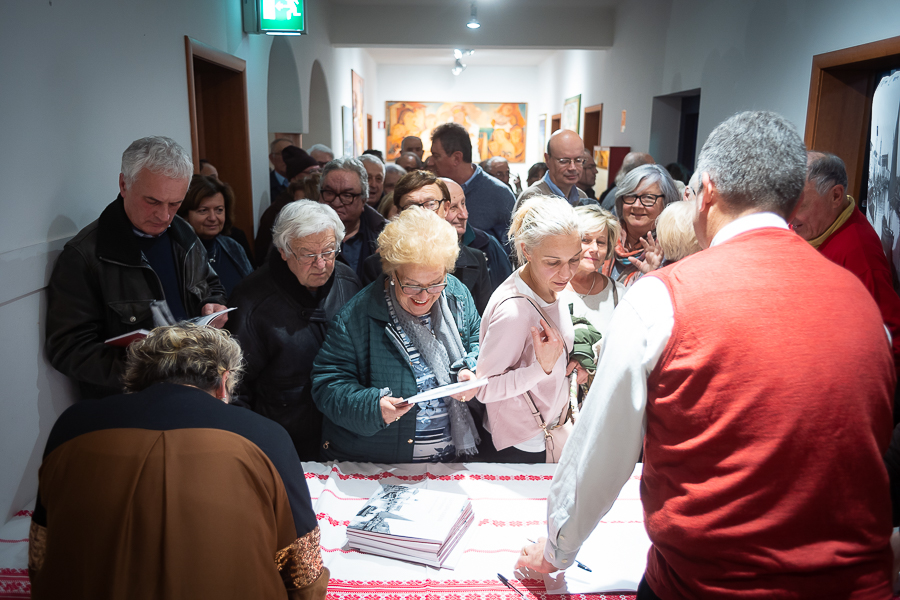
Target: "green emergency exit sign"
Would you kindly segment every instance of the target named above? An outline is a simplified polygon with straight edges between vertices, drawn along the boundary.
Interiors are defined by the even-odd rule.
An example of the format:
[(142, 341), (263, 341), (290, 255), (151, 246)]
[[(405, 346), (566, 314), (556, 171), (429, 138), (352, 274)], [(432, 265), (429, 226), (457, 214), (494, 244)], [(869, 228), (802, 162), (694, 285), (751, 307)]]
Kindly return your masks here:
[(274, 35), (300, 35), (306, 33), (306, 21), (305, 0), (243, 0), (244, 8), (244, 23), (246, 32)]

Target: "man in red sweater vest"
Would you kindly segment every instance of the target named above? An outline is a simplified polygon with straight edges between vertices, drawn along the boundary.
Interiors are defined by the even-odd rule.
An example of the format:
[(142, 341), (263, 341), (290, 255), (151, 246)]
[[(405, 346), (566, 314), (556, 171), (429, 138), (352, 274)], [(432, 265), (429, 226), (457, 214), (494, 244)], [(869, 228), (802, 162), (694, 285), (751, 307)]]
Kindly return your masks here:
[(881, 459), (891, 436), (891, 400), (896, 379), (892, 356), (877, 304), (854, 275), (829, 261), (787, 228), (806, 180), (806, 149), (790, 122), (771, 112), (744, 112), (724, 121), (710, 135), (699, 155), (695, 231), (704, 250), (639, 280), (619, 304), (583, 411), (564, 451), (548, 500), (548, 539), (525, 548), (518, 564), (547, 572), (572, 565), (580, 546), (612, 504), (640, 454), (642, 432), (644, 456), (641, 495), (651, 547), (637, 599), (714, 598), (816, 598), (889, 599), (891, 511), (887, 472)]
[[(825, 257), (850, 271), (860, 279), (879, 307), (884, 323), (892, 335), (895, 368), (900, 369), (900, 298), (894, 289), (891, 269), (877, 233), (856, 205), (852, 197), (846, 195), (848, 179), (844, 162), (833, 154), (811, 151), (808, 155), (808, 173), (803, 195), (791, 224), (795, 232), (805, 239)], [(895, 396), (895, 425), (900, 417)]]

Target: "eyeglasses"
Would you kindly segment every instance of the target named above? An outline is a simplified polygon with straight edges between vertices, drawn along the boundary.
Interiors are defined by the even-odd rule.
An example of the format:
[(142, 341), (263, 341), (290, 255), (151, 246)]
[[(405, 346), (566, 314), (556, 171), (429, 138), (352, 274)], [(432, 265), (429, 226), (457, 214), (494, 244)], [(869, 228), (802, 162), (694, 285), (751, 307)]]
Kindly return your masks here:
[[(447, 284), (445, 279), (444, 283), (428, 286), (427, 287), (398, 284), (404, 294), (410, 296), (415, 296), (424, 291), (428, 294), (437, 294), (443, 291)], [(391, 282), (392, 287), (396, 284), (393, 278)]]
[(291, 249), (291, 253), (299, 264), (306, 266), (308, 266), (316, 263), (320, 257), (327, 264), (333, 262), (340, 251), (336, 249), (332, 249), (332, 250), (317, 254), (306, 254), (298, 255)]
[(440, 200), (429, 200), (422, 203), (418, 203), (412, 202), (401, 209), (401, 211), (415, 206), (418, 207), (435, 212), (439, 210), (441, 205), (445, 202), (449, 202), (449, 200), (442, 199)]
[(560, 165), (565, 167), (570, 165), (573, 163), (580, 166), (584, 165), (585, 161), (585, 157), (573, 158), (557, 158), (551, 157), (551, 159)]
[(648, 208), (653, 206), (660, 198), (664, 198), (664, 195), (650, 194), (644, 194), (642, 195), (625, 195), (623, 198), (623, 203), (627, 205), (633, 205), (636, 201), (640, 200), (641, 205)]
[(348, 190), (343, 190), (338, 192), (328, 188), (323, 188), (320, 192), (320, 197), (322, 201), (327, 204), (332, 204), (336, 198), (340, 199), (341, 204), (346, 205), (352, 204), (356, 200), (360, 198), (363, 194)]

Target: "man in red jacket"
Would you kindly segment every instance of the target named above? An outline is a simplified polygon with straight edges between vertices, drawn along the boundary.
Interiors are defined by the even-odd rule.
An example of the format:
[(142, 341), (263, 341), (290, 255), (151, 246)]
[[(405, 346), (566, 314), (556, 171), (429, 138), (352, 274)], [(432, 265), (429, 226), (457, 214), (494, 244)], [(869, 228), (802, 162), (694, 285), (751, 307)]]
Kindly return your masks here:
[(618, 304), (598, 366), (598, 373), (563, 453), (548, 499), (548, 540), (524, 549), (519, 564), (547, 572), (572, 565), (579, 548), (612, 504), (644, 447), (641, 496), (651, 546), (637, 599), (750, 599), (837, 598), (862, 600), (890, 598), (891, 511), (887, 472), (881, 459), (891, 437), (891, 399), (897, 377), (878, 306), (853, 274), (829, 261), (787, 228), (806, 181), (806, 149), (792, 124), (771, 112), (744, 112), (732, 117), (713, 130), (699, 155), (694, 227), (703, 250), (641, 279)]
[[(900, 298), (894, 289), (891, 270), (877, 233), (851, 197), (846, 194), (848, 180), (844, 162), (833, 154), (811, 151), (807, 153), (808, 161), (807, 179), (803, 195), (791, 224), (796, 233), (811, 243), (823, 256), (849, 270), (860, 279), (877, 304), (885, 325), (891, 333), (895, 366), (900, 370)], [(900, 416), (895, 395), (894, 424)]]

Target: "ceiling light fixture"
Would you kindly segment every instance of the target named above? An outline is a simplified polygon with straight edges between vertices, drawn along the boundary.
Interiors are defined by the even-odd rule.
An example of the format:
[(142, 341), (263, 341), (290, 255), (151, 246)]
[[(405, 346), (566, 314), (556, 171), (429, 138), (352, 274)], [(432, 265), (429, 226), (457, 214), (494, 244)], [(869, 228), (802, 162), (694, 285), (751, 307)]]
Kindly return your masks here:
[(462, 63), (460, 58), (455, 59), (455, 66), (451, 69), (452, 75), (457, 76), (462, 73), (466, 69), (466, 65)]
[(471, 5), (471, 17), (466, 26), (470, 29), (477, 29), (481, 26), (477, 18), (477, 11), (476, 4), (474, 1)]
[(457, 76), (464, 71), (467, 65), (462, 62), (462, 58), (474, 54), (475, 50), (473, 49), (454, 49), (453, 52), (455, 60), (455, 66), (451, 70), (453, 75)]

